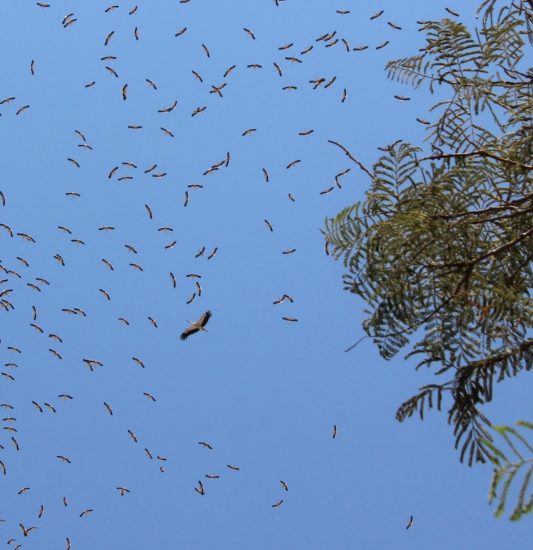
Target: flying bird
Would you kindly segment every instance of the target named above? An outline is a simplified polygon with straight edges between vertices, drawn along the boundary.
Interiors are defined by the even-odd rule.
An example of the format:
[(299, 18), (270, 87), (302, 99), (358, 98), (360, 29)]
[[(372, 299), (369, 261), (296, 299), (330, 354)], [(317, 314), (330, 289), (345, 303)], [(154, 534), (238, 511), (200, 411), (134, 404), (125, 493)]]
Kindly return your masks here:
[(390, 21), (386, 23), (392, 28), (396, 30), (402, 30), (402, 27)]
[(177, 100), (173, 100), (175, 101), (170, 105), (166, 107), (162, 108), (157, 111), (160, 113), (167, 113), (171, 112), (176, 108), (177, 104)]
[(234, 70), (236, 67), (236, 65), (232, 65), (226, 70), (223, 76), (225, 78), (231, 74)]
[(26, 537), (34, 530), (38, 528), (34, 526), (33, 526), (26, 528), (23, 524), (19, 523), (19, 525), (23, 533), (23, 536)]
[(194, 323), (189, 320), (190, 326), (185, 329), (180, 336), (181, 340), (186, 340), (189, 336), (197, 332), (202, 331), (206, 331), (205, 327), (209, 320), (212, 315), (212, 311), (208, 311), (201, 315), (200, 318)]
[(451, 9), (452, 8), (445, 7), (445, 10), (452, 15), (456, 17), (459, 17), (459, 13)]
[(161, 131), (166, 135), (170, 137), (174, 138), (174, 135), (172, 131), (164, 127), (160, 127)]
[(286, 169), (289, 169), (293, 167), (302, 161), (298, 159), (291, 162), (286, 166)]
[(256, 39), (255, 35), (251, 30), (247, 28), (243, 28), (243, 29), (250, 38), (254, 40)]
[(112, 38), (115, 33), (115, 31), (111, 31), (106, 37), (104, 43), (105, 46), (107, 46), (110, 42)]

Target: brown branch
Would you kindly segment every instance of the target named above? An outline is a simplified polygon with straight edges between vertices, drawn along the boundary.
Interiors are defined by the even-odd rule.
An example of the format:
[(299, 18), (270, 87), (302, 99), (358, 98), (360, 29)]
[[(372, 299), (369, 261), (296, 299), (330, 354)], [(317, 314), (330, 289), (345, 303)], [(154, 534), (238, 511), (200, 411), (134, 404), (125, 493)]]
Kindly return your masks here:
[(374, 174), (361, 163), (358, 159), (354, 157), (346, 147), (337, 142), (332, 140), (328, 140), (328, 142), (340, 148), (346, 155), (351, 160), (374, 181), (375, 178)]
[(479, 156), (491, 158), (498, 161), (520, 167), (528, 171), (533, 170), (533, 165), (523, 163), (502, 157), (483, 149), (476, 150), (462, 153), (441, 153), (424, 157), (418, 160), (418, 163), (427, 160), (440, 160), (454, 158), (465, 158), (473, 156)]
[(504, 214), (490, 218), (488, 218), (477, 220), (473, 220), (466, 223), (479, 224), (493, 222), (505, 219), (508, 219), (517, 217), (533, 212), (533, 207), (524, 209), (518, 210), (508, 214)]
[(469, 216), (476, 216), (491, 213), (497, 212), (503, 210), (512, 209), (516, 207), (516, 206), (533, 199), (533, 193), (530, 194), (510, 202), (505, 205), (499, 206), (491, 207), (484, 209), (472, 211), (465, 211), (454, 214), (440, 215), (435, 216), (437, 219), (446, 220)]
[(465, 262), (449, 263), (437, 265), (438, 264), (429, 264), (425, 267), (437, 268), (438, 269), (454, 267), (472, 267), (476, 264), (491, 256), (495, 255), (511, 247), (518, 242), (526, 238), (533, 233), (533, 228), (532, 228), (524, 232), (514, 239), (482, 254), (476, 258)]
[(517, 354), (526, 352), (533, 347), (533, 339), (529, 339), (524, 341), (517, 347), (491, 355), (482, 359), (469, 363), (460, 369), (459, 375), (456, 379), (458, 382), (464, 384), (464, 381), (468, 379), (475, 371), (484, 368), (490, 367), (497, 363), (505, 360)]

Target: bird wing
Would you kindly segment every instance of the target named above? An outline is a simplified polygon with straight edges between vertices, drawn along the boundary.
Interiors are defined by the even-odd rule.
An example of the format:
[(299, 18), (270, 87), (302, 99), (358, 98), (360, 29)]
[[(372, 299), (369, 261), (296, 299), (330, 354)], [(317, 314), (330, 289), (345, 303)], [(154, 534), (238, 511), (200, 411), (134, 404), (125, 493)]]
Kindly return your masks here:
[(199, 324), (203, 327), (206, 325), (212, 315), (212, 313), (211, 311), (207, 311), (201, 316), (199, 320)]
[(185, 340), (191, 335), (199, 331), (200, 330), (199, 328), (192, 325), (191, 325), (184, 330), (180, 336), (181, 340)]

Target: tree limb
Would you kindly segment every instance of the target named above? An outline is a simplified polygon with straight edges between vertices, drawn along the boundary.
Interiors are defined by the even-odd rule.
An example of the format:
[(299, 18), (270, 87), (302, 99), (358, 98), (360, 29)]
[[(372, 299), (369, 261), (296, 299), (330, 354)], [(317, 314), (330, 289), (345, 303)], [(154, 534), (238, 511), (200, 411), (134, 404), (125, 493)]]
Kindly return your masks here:
[(526, 238), (533, 233), (533, 228), (530, 229), (520, 234), (519, 236), (512, 240), (482, 254), (476, 258), (465, 262), (450, 263), (437, 265), (438, 264), (429, 264), (425, 267), (437, 268), (438, 269), (453, 267), (472, 267), (476, 264), (491, 256), (495, 255), (511, 247), (518, 242)]
[(356, 158), (353, 155), (346, 147), (337, 142), (332, 140), (328, 140), (328, 142), (340, 148), (346, 155), (351, 160), (373, 180), (375, 179), (374, 174), (368, 169)]
[(521, 163), (520, 162), (505, 158), (490, 152), (483, 149), (480, 149), (461, 153), (441, 153), (424, 157), (418, 160), (418, 163), (428, 160), (440, 160), (454, 158), (464, 158), (474, 156), (488, 157), (498, 161), (520, 167), (528, 171), (533, 170), (533, 165)]

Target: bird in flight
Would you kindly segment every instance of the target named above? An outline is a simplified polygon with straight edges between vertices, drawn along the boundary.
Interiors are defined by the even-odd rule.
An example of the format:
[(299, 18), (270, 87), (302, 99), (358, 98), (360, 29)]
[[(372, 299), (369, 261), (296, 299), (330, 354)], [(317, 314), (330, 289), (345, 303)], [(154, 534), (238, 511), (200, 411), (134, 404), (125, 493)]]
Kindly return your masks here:
[(189, 336), (197, 332), (202, 331), (207, 332), (205, 328), (206, 325), (212, 315), (211, 311), (207, 311), (194, 323), (189, 320), (190, 326), (185, 329), (182, 333), (180, 337), (182, 340), (186, 340)]
[(23, 533), (23, 536), (26, 537), (34, 530), (38, 528), (34, 526), (32, 526), (27, 528), (22, 524), (20, 523), (19, 525)]

